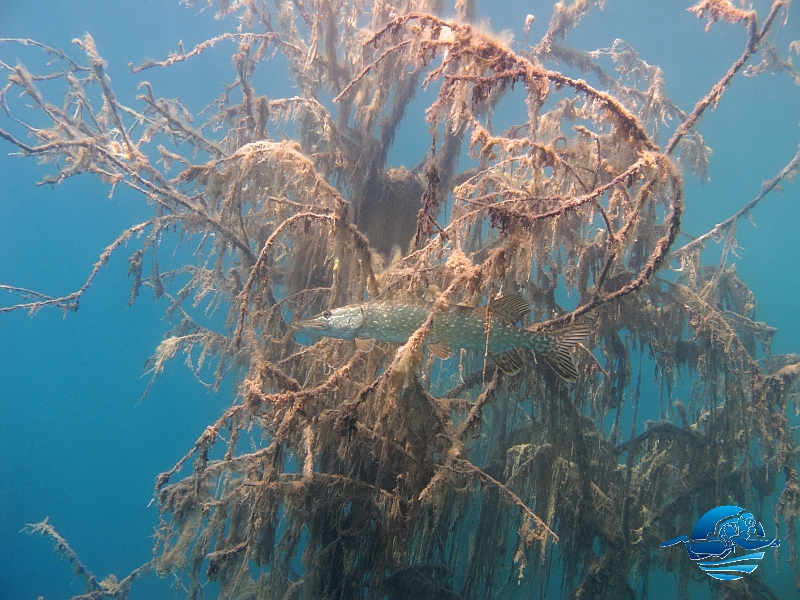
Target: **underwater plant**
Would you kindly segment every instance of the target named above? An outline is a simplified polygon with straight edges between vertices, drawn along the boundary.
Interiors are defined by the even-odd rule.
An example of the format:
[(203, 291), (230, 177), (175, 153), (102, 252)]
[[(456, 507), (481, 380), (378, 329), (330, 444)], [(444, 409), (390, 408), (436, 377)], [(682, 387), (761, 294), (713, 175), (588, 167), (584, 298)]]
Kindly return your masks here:
[[(151, 356), (146, 394), (167, 361), (183, 353), (196, 373), (236, 380), (235, 400), (168, 471), (157, 475), (155, 495), (161, 515), (152, 561), (123, 579), (97, 580), (47, 520), (29, 527), (50, 537), (88, 585), (83, 598), (127, 597), (132, 580), (149, 573), (175, 577), (190, 598), (200, 598), (211, 581), (222, 598), (512, 598), (546, 594), (551, 574), (560, 573), (562, 594), (574, 598), (646, 598), (652, 571), (676, 572), (684, 596), (695, 573), (692, 564), (657, 550), (660, 542), (686, 530), (707, 505), (757, 506), (773, 497), (776, 526), (784, 526), (799, 589), (796, 528), (800, 507), (797, 442), (788, 411), (798, 409), (799, 356), (769, 354), (775, 329), (757, 321), (755, 297), (729, 264), (738, 221), (798, 168), (799, 153), (749, 203), (709, 232), (677, 247), (684, 205), (682, 170), (706, 177), (710, 151), (695, 126), (739, 72), (783, 72), (800, 77), (773, 41), (789, 2), (775, 1), (764, 19), (725, 0), (703, 0), (691, 9), (699, 17), (745, 26), (748, 37), (742, 56), (688, 114), (667, 98), (663, 75), (623, 42), (595, 52), (578, 51), (564, 41), (594, 4), (581, 0), (555, 5), (548, 30), (538, 44), (518, 49), (475, 25), (475, 0), (457, 0), (453, 20), (440, 0), (407, 2), (222, 0), (209, 6), (238, 25), (235, 30), (130, 70), (165, 69), (232, 42), (234, 79), (199, 116), (142, 81), (136, 109), (117, 97), (91, 35), (76, 40), (87, 64), (32, 40), (0, 40), (38, 46), (60, 66), (46, 75), (0, 62), (8, 77), (0, 101), (8, 117), (12, 93), (21, 93), (48, 125), (24, 126), (33, 142), (0, 127), (0, 136), (24, 155), (55, 164), (47, 184), (85, 173), (137, 190), (154, 208), (153, 217), (122, 232), (102, 254), (81, 289), (60, 298), (2, 284), (21, 299), (0, 312), (54, 307), (72, 312), (108, 258), (136, 238), (142, 241), (129, 258), (130, 302), (149, 288), (174, 324)], [(295, 322), (366, 300), (429, 306), (406, 339), (359, 348), (349, 339), (304, 340)], [(570, 326), (591, 335), (578, 343), (561, 378), (542, 354), (514, 349), (513, 370), (489, 356), (493, 323), (510, 315), (542, 339)], [(420, 87), (437, 91), (425, 114), (431, 140), (429, 153), (411, 170), (388, 168), (388, 153)], [(455, 304), (471, 307), (485, 329), (486, 348), (442, 349), (431, 336)], [(279, 52), (299, 93), (282, 99), (260, 95), (253, 75)], [(646, 368), (653, 368), (663, 418), (623, 432), (624, 410), (638, 414)], [(524, 98), (525, 121), (497, 132), (494, 111), (513, 94)], [(194, 250), (182, 263), (164, 268), (157, 250), (169, 236)], [(726, 597), (771, 597), (764, 580), (754, 576), (726, 589)], [(39, 87), (56, 79), (67, 89), (63, 101), (52, 104)], [(704, 265), (700, 253), (710, 240), (723, 243), (720, 261)], [(686, 405), (673, 394), (683, 377), (693, 383)], [(656, 138), (669, 121), (679, 123), (662, 149)], [(617, 74), (603, 70), (601, 58), (613, 60)], [(565, 73), (578, 70), (596, 85)]]

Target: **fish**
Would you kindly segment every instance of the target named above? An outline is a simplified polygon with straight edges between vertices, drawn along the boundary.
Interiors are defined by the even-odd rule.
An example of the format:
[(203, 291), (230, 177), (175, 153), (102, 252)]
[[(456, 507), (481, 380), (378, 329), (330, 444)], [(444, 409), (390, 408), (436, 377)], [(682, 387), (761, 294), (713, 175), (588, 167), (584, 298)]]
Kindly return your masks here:
[[(488, 352), (489, 357), (501, 371), (509, 375), (518, 374), (524, 363), (518, 348), (531, 349), (545, 360), (559, 376), (568, 381), (574, 381), (578, 375), (570, 353), (573, 347), (588, 336), (592, 325), (585, 323), (575, 323), (562, 328), (544, 332), (532, 331), (515, 325), (529, 312), (529, 307), (521, 296), (509, 295), (492, 301), (488, 308), (490, 326), (487, 346), (487, 307), (477, 308), (454, 304), (434, 316), (428, 347), (434, 355), (444, 360), (450, 357), (454, 348)], [(311, 318), (299, 321), (292, 325), (296, 333), (356, 341), (359, 350), (369, 352), (376, 342), (403, 343), (424, 323), (434, 306), (429, 302), (369, 301), (327, 310)]]

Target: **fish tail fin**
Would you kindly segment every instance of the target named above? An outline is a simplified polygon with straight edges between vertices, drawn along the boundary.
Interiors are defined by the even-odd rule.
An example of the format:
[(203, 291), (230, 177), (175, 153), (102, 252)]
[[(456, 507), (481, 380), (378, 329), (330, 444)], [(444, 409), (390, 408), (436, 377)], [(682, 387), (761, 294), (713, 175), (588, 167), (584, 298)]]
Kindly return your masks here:
[(577, 371), (573, 362), (570, 352), (573, 347), (588, 336), (592, 329), (591, 324), (573, 324), (546, 334), (552, 339), (552, 345), (549, 351), (542, 354), (543, 357), (559, 376), (568, 381), (574, 381), (577, 377)]

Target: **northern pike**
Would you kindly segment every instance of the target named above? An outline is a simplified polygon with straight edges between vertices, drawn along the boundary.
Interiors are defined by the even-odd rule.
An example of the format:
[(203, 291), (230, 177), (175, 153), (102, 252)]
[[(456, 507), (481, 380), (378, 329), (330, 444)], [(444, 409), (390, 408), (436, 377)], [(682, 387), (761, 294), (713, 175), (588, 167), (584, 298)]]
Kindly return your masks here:
[[(429, 348), (433, 354), (442, 359), (449, 358), (452, 347), (485, 352), (502, 372), (513, 375), (523, 367), (523, 360), (517, 348), (528, 348), (537, 353), (565, 380), (574, 381), (577, 375), (570, 353), (571, 348), (588, 336), (591, 330), (590, 324), (574, 324), (554, 331), (536, 332), (521, 328), (515, 324), (529, 312), (528, 304), (519, 296), (505, 296), (489, 304), (489, 328), (487, 341), (487, 309), (456, 305), (451, 306), (434, 316)], [(312, 318), (294, 324), (295, 332), (340, 339), (355, 339), (360, 350), (370, 351), (376, 342), (405, 343), (414, 332), (422, 326), (432, 309), (432, 304), (420, 302), (372, 301), (328, 310)]]

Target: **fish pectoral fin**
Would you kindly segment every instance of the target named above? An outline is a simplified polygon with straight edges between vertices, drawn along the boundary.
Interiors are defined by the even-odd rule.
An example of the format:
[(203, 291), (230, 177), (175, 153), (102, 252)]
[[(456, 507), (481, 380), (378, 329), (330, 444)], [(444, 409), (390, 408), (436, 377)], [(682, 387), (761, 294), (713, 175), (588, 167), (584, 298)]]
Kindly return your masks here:
[(548, 334), (553, 337), (553, 346), (549, 352), (542, 356), (546, 361), (556, 372), (560, 376), (568, 381), (574, 381), (577, 377), (577, 370), (573, 362), (570, 351), (575, 345), (587, 337), (593, 328), (590, 324), (574, 324)]
[(451, 348), (447, 342), (443, 340), (440, 340), (428, 346), (431, 353), (438, 358), (442, 360), (447, 360), (452, 354)]
[(519, 372), (522, 368), (524, 363), (522, 358), (517, 350), (513, 348), (506, 351), (494, 353), (488, 353), (489, 358), (492, 360), (501, 371), (509, 375), (513, 375)]
[(375, 339), (369, 339), (355, 338), (356, 345), (358, 350), (365, 353), (371, 352), (374, 349), (376, 341)]
[(524, 318), (528, 313), (530, 308), (523, 298), (517, 295), (507, 295), (490, 302), (489, 307), (491, 314), (501, 317), (515, 323)]

